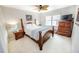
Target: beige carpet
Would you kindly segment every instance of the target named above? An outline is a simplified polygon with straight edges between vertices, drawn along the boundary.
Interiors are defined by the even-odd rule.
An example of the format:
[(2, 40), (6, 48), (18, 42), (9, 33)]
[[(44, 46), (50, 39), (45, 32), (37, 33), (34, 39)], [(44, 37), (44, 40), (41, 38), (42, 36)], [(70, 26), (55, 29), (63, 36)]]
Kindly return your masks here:
[(50, 39), (44, 44), (43, 49), (44, 50), (40, 51), (38, 45), (30, 39), (29, 38), (25, 36), (25, 37), (18, 40), (13, 40), (9, 42), (9, 52), (12, 53), (10, 52), (15, 53), (67, 53), (71, 52), (71, 48), (72, 50), (71, 45), (71, 39), (70, 38), (59, 35), (55, 34), (53, 38), (51, 36)]

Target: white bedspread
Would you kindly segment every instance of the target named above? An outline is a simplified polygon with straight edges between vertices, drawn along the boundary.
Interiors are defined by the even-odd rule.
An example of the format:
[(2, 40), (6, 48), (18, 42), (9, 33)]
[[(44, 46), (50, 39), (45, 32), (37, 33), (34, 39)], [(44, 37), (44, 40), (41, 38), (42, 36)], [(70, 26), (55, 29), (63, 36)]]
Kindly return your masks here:
[(26, 34), (27, 34), (37, 40), (39, 39), (39, 31), (43, 32), (42, 33), (42, 37), (49, 29), (52, 30), (52, 27), (44, 26), (37, 26), (33, 24), (32, 26), (32, 24), (26, 25), (28, 24), (24, 25), (25, 29), (24, 29)]

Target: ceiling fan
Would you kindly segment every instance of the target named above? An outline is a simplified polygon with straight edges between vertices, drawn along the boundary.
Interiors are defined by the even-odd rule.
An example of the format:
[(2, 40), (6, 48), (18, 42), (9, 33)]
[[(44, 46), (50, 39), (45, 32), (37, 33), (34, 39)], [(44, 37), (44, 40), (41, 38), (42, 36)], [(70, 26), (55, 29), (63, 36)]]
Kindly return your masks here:
[(37, 7), (38, 11), (44, 10), (48, 10), (48, 7), (50, 6), (46, 5), (34, 5)]

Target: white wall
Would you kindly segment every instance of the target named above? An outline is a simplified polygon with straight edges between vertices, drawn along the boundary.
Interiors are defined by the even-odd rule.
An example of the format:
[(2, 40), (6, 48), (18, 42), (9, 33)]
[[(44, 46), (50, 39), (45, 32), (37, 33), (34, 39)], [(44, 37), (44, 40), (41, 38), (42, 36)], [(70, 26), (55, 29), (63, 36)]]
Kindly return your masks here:
[(74, 15), (74, 11), (75, 7), (74, 5), (72, 6), (67, 7), (63, 8), (57, 9), (56, 10), (45, 13), (39, 13), (39, 14), (31, 12), (25, 11), (23, 11), (16, 9), (6, 7), (2, 7), (4, 14), (5, 19), (6, 17), (6, 22), (8, 20), (12, 20), (13, 18), (13, 20), (17, 19), (17, 20), (21, 18), (23, 18), (23, 20), (26, 20), (25, 17), (26, 14), (29, 14), (33, 16), (33, 21), (34, 19), (39, 20), (39, 22), (43, 25), (45, 25), (45, 20), (46, 22), (45, 17), (48, 16), (59, 15), (72, 14)]
[[(73, 28), (72, 37), (72, 52), (76, 52), (79, 53), (79, 26), (78, 27), (75, 23), (76, 23), (77, 14), (79, 6), (76, 6), (75, 13), (74, 26)], [(79, 24), (79, 22), (77, 23)]]
[(58, 9), (45, 13), (41, 13), (40, 18), (41, 16), (40, 21), (42, 25), (45, 25), (45, 17), (48, 16), (60, 15), (73, 14), (74, 17), (75, 7), (75, 5), (73, 5), (68, 7)]
[(18, 21), (22, 18), (25, 23), (26, 21), (26, 16), (24, 15), (32, 15), (32, 20), (37, 19), (38, 19), (38, 14), (33, 12), (25, 11), (17, 9), (6, 7), (1, 6), (4, 16), (5, 20), (5, 21), (9, 22), (7, 21), (14, 21), (14, 20)]

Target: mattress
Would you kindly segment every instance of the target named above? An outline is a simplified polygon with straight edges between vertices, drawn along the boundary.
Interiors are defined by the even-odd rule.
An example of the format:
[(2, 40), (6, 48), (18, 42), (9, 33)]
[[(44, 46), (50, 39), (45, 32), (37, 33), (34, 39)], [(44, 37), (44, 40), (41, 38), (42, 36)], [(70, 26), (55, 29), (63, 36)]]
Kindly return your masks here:
[(35, 40), (39, 40), (39, 31), (43, 32), (42, 33), (42, 37), (48, 30), (52, 30), (52, 27), (44, 26), (37, 26), (32, 24), (30, 25), (24, 25), (25, 30), (24, 28), (25, 31), (25, 35), (26, 34), (35, 39)]

